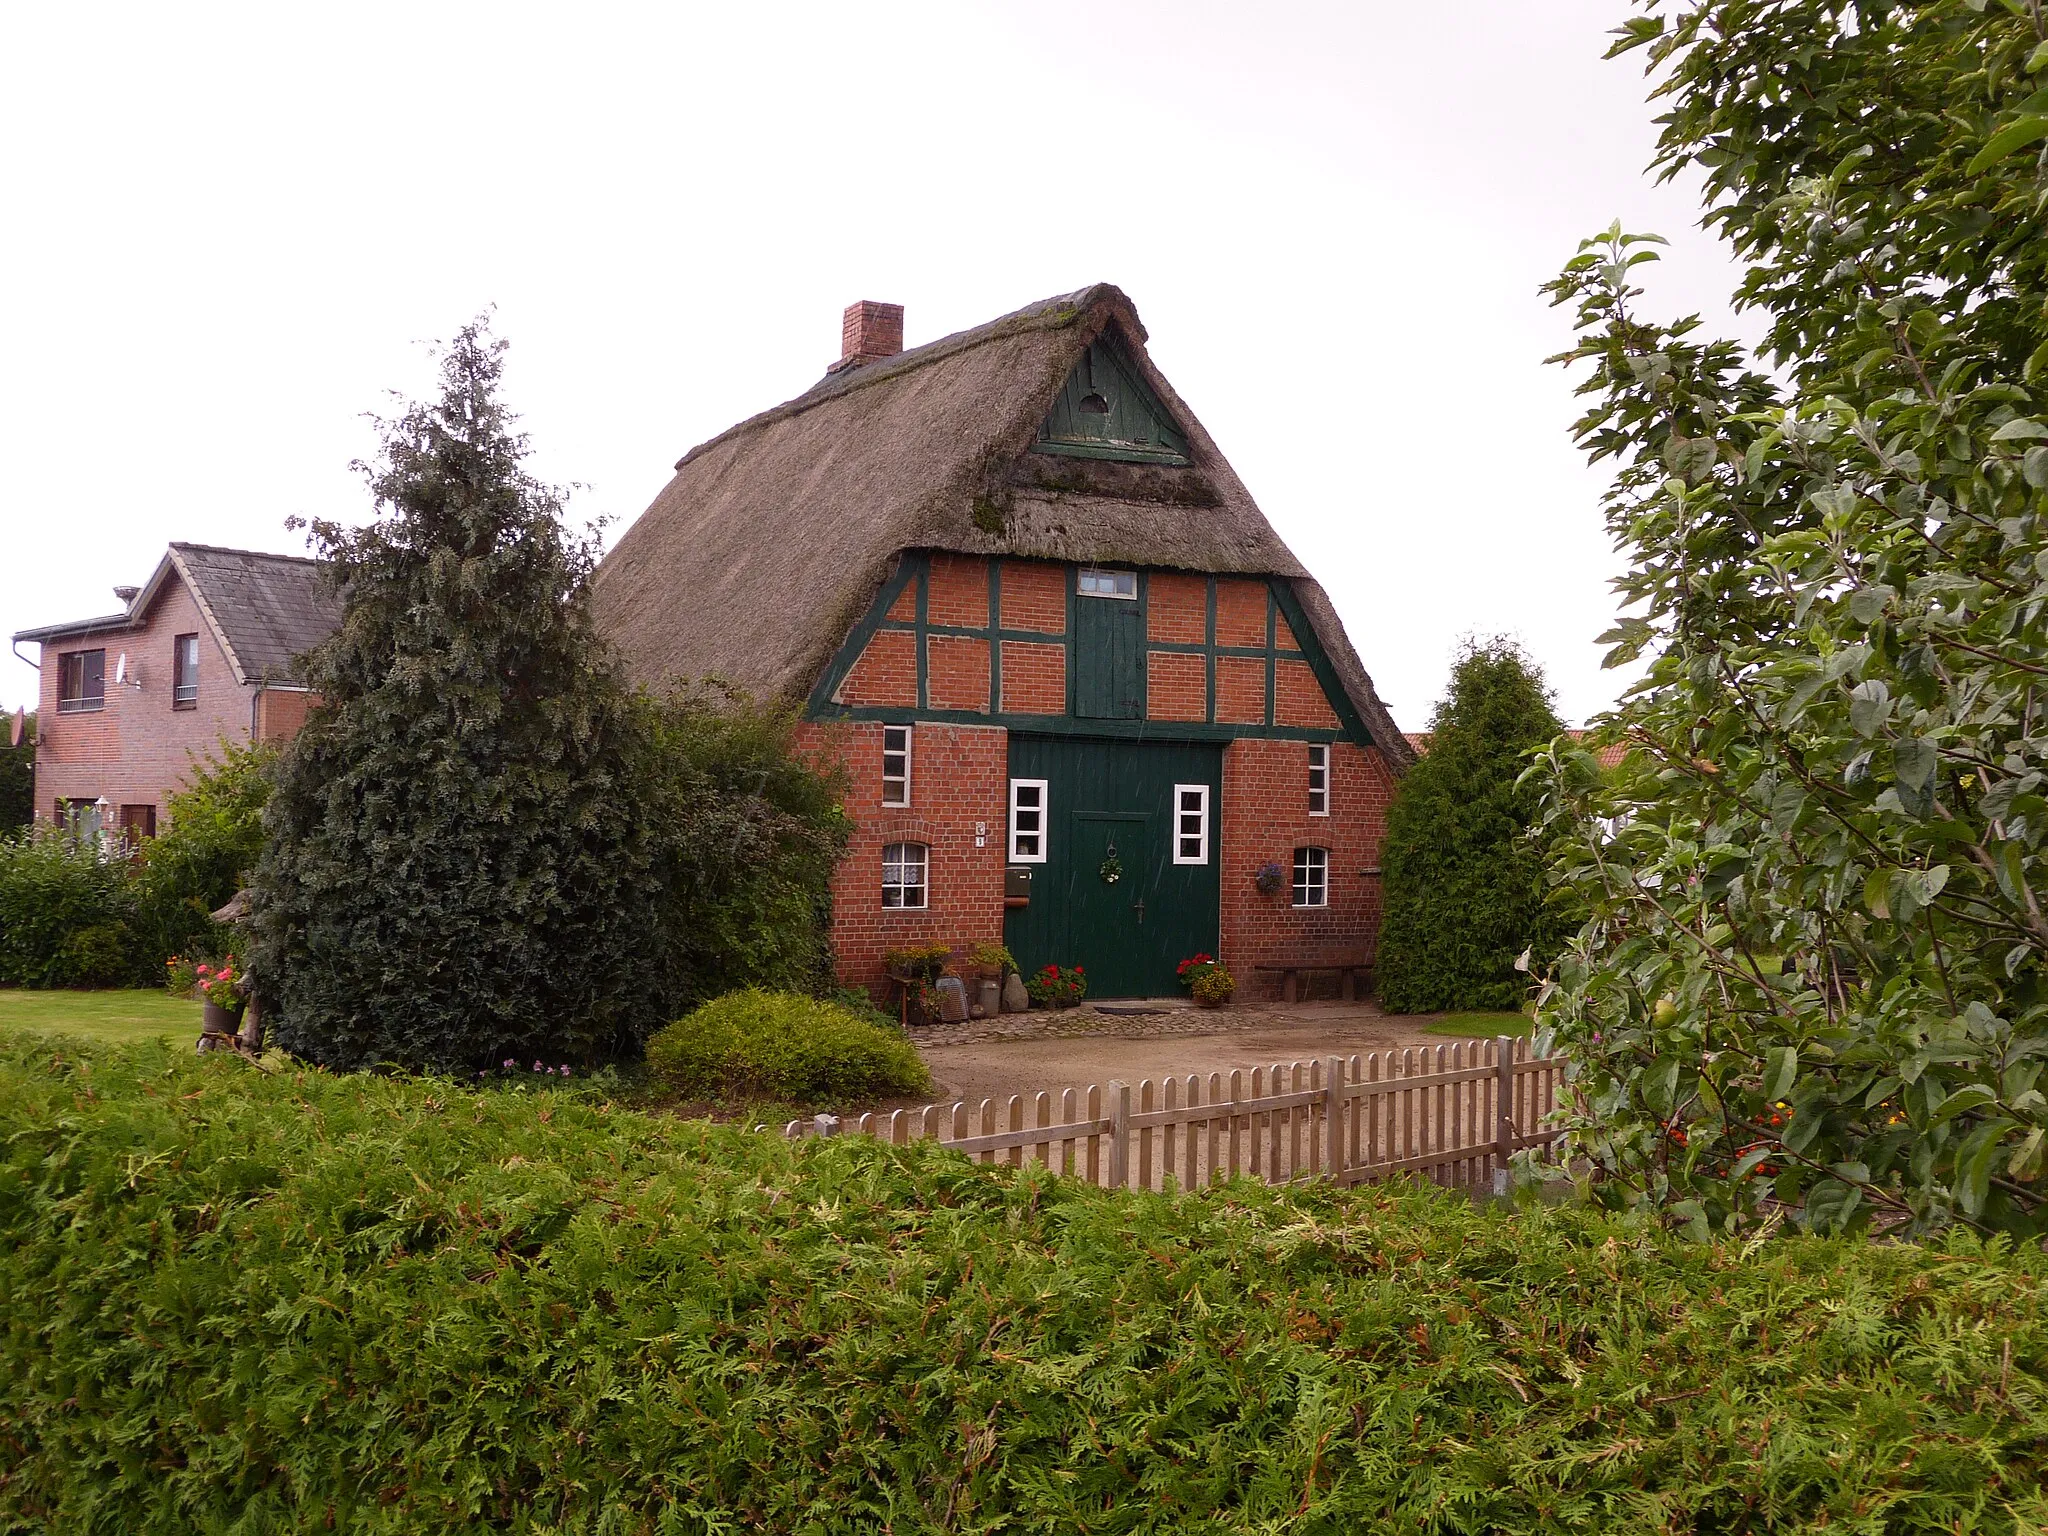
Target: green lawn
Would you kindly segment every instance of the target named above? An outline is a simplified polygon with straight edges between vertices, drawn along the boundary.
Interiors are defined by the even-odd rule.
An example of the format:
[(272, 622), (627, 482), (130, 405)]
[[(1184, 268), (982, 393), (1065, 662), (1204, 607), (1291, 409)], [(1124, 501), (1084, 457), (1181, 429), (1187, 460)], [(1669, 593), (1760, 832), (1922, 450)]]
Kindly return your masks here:
[(1446, 1014), (1420, 1026), (1425, 1033), (1459, 1039), (1490, 1038), (1501, 1035), (1526, 1037), (1531, 1034), (1533, 1021), (1528, 1014), (1511, 1011), (1470, 1011)]
[(17, 1029), (33, 1032), (76, 1034), (115, 1043), (162, 1037), (198, 1037), (201, 1004), (189, 999), (176, 999), (159, 989), (60, 990), (0, 990), (0, 1029)]

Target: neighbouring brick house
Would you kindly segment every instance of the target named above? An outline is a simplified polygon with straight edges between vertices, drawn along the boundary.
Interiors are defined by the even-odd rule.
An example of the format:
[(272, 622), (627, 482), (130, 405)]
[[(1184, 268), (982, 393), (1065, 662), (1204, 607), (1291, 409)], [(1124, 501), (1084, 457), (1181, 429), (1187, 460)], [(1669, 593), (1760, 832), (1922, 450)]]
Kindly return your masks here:
[(314, 560), (173, 542), (144, 587), (116, 587), (122, 613), (22, 631), (12, 639), (41, 645), (35, 792), (38, 820), (77, 819), (90, 831), (105, 821), (133, 838), (154, 835), (170, 794), (226, 742), (287, 740), (303, 723), (311, 697), (299, 680), (294, 660), (331, 632), (339, 621), (339, 602), (322, 587)]
[(1150, 361), (1136, 310), (1118, 289), (1098, 285), (906, 352), (900, 306), (860, 303), (845, 312), (841, 358), (811, 390), (695, 448), (596, 574), (596, 616), (643, 682), (710, 676), (802, 705), (807, 748), (846, 765), (856, 832), (835, 884), (834, 941), (845, 981), (878, 989), (889, 949), (1004, 939), (1027, 971), (1049, 962), (1084, 965), (1095, 997), (1171, 994), (1184, 956), (1218, 952), (1250, 991), (1258, 964), (1343, 961), (1370, 952), (1381, 917), (1377, 867), (1388, 798), (1413, 753), (1374, 691), (1325, 593), (1277, 536), (1206, 432)]

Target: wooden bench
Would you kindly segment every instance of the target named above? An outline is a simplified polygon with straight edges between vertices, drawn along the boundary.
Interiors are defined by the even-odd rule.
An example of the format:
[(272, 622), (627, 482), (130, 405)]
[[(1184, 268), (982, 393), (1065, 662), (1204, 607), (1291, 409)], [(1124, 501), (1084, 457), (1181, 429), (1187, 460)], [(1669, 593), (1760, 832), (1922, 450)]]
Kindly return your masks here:
[(1373, 956), (1367, 954), (1348, 958), (1286, 960), (1254, 965), (1253, 971), (1264, 974), (1279, 974), (1282, 979), (1282, 1002), (1291, 1003), (1298, 1001), (1302, 978), (1323, 972), (1337, 973), (1341, 978), (1341, 995), (1345, 1002), (1357, 1002), (1362, 990), (1362, 978), (1369, 978), (1373, 967)]

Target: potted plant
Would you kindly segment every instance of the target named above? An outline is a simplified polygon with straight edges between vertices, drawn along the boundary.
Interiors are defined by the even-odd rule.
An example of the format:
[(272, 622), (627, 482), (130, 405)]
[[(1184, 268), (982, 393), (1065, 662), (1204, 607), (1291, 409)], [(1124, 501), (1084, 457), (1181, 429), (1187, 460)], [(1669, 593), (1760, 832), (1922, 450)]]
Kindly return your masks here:
[(1213, 962), (1204, 968), (1191, 984), (1191, 994), (1199, 1006), (1219, 1009), (1230, 1001), (1235, 989), (1235, 977), (1219, 962)]
[(976, 946), (970, 953), (968, 959), (969, 965), (976, 978), (1001, 983), (1008, 975), (1018, 971), (1017, 961), (1005, 946), (997, 942), (985, 942)]
[(1268, 860), (1253, 873), (1253, 884), (1260, 894), (1270, 897), (1278, 893), (1287, 883), (1287, 872), (1278, 861)]
[(1182, 960), (1177, 969), (1180, 984), (1187, 989), (1198, 1004), (1207, 1007), (1219, 1007), (1228, 1002), (1235, 989), (1235, 980), (1221, 962), (1204, 951)]
[(940, 1016), (933, 987), (952, 959), (952, 950), (947, 945), (915, 947), (888, 951), (883, 956), (886, 976), (899, 989), (901, 1022), (905, 1024), (928, 1024)]
[(221, 966), (215, 967), (203, 963), (194, 966), (195, 990), (203, 1005), (203, 1032), (207, 1034), (230, 1035), (237, 1033), (245, 1004), (243, 973), (237, 969), (234, 955), (229, 954)]
[(1026, 981), (1026, 991), (1036, 1006), (1053, 1009), (1072, 1008), (1086, 996), (1087, 984), (1083, 966), (1063, 968), (1055, 964), (1049, 964)]

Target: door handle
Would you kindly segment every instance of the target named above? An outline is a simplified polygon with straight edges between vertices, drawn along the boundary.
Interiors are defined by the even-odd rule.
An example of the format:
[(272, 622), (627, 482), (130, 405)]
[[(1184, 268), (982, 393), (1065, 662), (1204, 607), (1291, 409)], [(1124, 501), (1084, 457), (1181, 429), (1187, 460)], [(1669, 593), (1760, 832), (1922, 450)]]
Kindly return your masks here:
[(1144, 920), (1145, 906), (1145, 901), (1141, 898), (1133, 904), (1133, 909), (1136, 913), (1138, 922), (1141, 927)]

